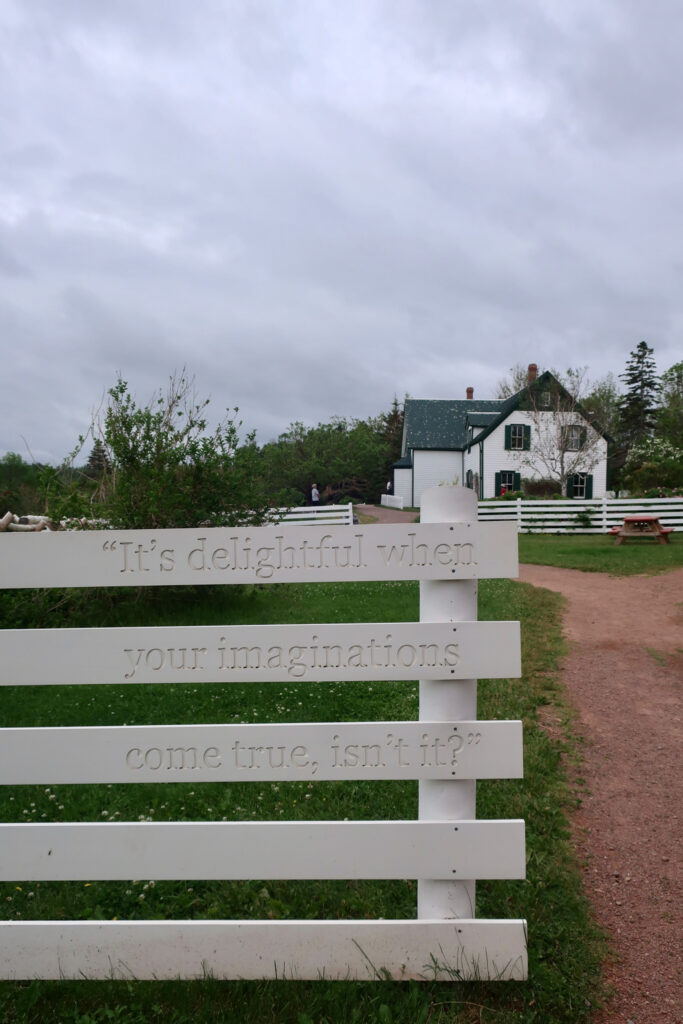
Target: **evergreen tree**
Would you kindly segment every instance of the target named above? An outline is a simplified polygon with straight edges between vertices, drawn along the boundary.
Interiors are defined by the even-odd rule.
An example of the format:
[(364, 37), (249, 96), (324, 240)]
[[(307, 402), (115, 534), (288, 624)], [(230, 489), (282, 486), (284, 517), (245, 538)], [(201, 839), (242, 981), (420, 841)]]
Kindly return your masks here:
[(91, 477), (98, 477), (103, 473), (111, 468), (109, 459), (103, 442), (100, 438), (96, 438), (91, 451), (86, 468), (86, 474)]
[(380, 417), (381, 431), (382, 436), (389, 446), (388, 462), (388, 468), (391, 469), (391, 464), (399, 459), (401, 455), (404, 419), (404, 404), (400, 403), (395, 395), (389, 412), (382, 413)]
[(656, 368), (652, 349), (645, 341), (641, 341), (636, 349), (632, 351), (624, 373), (619, 376), (627, 388), (619, 403), (621, 433), (628, 448), (652, 435), (656, 424), (656, 410), (657, 400), (661, 385), (656, 373)]

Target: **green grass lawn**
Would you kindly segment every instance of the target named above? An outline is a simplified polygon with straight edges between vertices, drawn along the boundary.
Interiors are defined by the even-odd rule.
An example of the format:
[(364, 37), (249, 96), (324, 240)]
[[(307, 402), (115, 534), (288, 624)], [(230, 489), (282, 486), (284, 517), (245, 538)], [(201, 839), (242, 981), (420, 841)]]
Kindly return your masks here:
[(619, 575), (652, 574), (664, 572), (683, 566), (683, 532), (672, 535), (668, 544), (662, 545), (649, 538), (629, 539), (625, 544), (615, 545), (613, 537), (606, 535), (566, 534), (519, 534), (519, 560), (523, 563), (540, 564)]
[[(522, 718), (525, 728), (525, 779), (479, 782), (478, 818), (525, 818), (527, 825), (527, 881), (477, 883), (477, 917), (527, 917), (529, 930), (530, 977), (526, 983), (260, 982), (23, 982), (0, 984), (0, 1019), (5, 1024), (62, 1024), (231, 1022), (431, 1024), (585, 1021), (600, 992), (599, 965), (603, 947), (591, 920), (570, 841), (567, 813), (579, 798), (565, 778), (565, 766), (577, 756), (571, 721), (558, 680), (561, 598), (508, 580), (480, 584), (480, 618), (522, 620), (524, 678), (479, 682), (479, 718)], [(417, 683), (287, 684), (33, 687), (7, 688), (0, 694), (3, 726), (396, 719), (414, 719), (418, 709)], [(173, 918), (415, 917), (417, 884), (412, 880), (393, 882), (171, 882), (146, 879), (128, 882), (0, 883), (0, 908), (4, 919)], [(29, 786), (0, 788), (0, 807), (3, 821), (222, 820), (415, 818), (417, 813), (417, 782), (317, 782), (147, 785)], [(418, 585), (409, 583), (356, 583), (233, 588), (137, 595), (120, 591), (106, 610), (106, 625), (416, 620), (418, 616)], [(70, 625), (102, 625), (102, 605), (90, 593), (70, 610)]]

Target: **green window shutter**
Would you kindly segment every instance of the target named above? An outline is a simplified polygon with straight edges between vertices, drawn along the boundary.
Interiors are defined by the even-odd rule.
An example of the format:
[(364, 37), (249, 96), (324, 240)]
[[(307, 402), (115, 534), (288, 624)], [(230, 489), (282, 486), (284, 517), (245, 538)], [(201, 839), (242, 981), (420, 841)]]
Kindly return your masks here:
[(500, 496), (501, 490), (501, 473), (496, 471), (495, 476), (495, 496)]
[(593, 476), (589, 474), (586, 475), (585, 491), (585, 495), (586, 499), (592, 499), (593, 495)]
[(515, 472), (514, 477), (513, 490), (518, 492), (521, 488), (521, 478), (520, 473)]
[(570, 476), (567, 480), (567, 497), (573, 497), (574, 487), (574, 477)]
[(523, 450), (530, 450), (530, 446), (531, 428), (529, 425), (524, 425)]
[(580, 448), (583, 448), (585, 446), (587, 438), (587, 428), (583, 427), (585, 428), (581, 428), (579, 435), (579, 440)]
[(505, 450), (511, 450), (511, 425), (505, 425)]

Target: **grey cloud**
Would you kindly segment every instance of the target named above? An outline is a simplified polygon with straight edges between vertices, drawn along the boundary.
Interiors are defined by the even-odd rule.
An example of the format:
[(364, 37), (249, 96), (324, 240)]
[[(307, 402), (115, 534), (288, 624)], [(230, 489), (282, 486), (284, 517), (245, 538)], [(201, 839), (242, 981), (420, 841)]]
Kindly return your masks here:
[(143, 401), (184, 363), (217, 409), (238, 404), (245, 422), (267, 441), (296, 419), (314, 423), (336, 414), (366, 416), (388, 407), (393, 396), (458, 397), (469, 384), (484, 398), (513, 362), (590, 366), (594, 376), (619, 371), (642, 336), (654, 345), (660, 370), (680, 359), (681, 109), (677, 100), (682, 17), (672, 0), (657, 7), (585, 0), (563, 6), (525, 0), (454, 5), (450, 0), (363, 0), (248, 4), (67, 0), (9, 1), (0, 17), (5, 43), (0, 63), (0, 319), (9, 352), (8, 418), (0, 423), (0, 450), (16, 447), (17, 430), (57, 460), (66, 452), (119, 371)]

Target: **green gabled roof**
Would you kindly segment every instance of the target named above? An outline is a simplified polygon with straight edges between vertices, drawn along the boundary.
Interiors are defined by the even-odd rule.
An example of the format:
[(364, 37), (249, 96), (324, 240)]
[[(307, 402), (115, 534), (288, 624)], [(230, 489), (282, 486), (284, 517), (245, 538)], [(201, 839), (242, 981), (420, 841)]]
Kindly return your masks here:
[[(545, 390), (550, 389), (569, 398), (567, 391), (550, 371), (544, 371), (537, 379), (507, 399), (500, 403), (500, 414), (485, 427), (475, 439), (475, 443), (479, 443), (489, 436), (498, 425), (511, 413), (528, 401), (530, 394), (543, 392)], [(586, 419), (590, 424), (591, 420), (579, 402), (575, 402), (574, 411)], [(608, 441), (612, 440), (595, 421), (591, 426)]]
[[(545, 371), (532, 383), (506, 399), (477, 401), (473, 399), (459, 400), (435, 400), (405, 399), (404, 450), (406, 454), (411, 450), (461, 450), (467, 447), (467, 429), (469, 425), (481, 428), (473, 443), (478, 444), (491, 434), (501, 422), (528, 399), (530, 392), (535, 393), (549, 388), (567, 394), (563, 387), (550, 371)], [(577, 413), (590, 420), (578, 402), (575, 407)], [(609, 441), (609, 436), (594, 422), (593, 427)]]
[(412, 458), (411, 454), (407, 454), (401, 458), (397, 461), (393, 463), (392, 468), (395, 469), (410, 469), (412, 466)]
[(496, 412), (479, 412), (479, 411), (467, 413), (467, 424), (476, 427), (486, 427), (498, 417), (500, 413), (500, 408)]
[(405, 404), (405, 450), (415, 449), (426, 450), (456, 450), (464, 448), (467, 442), (467, 417), (477, 413), (488, 413), (497, 416), (508, 403), (500, 400), (476, 401), (471, 399), (461, 400), (434, 400), (406, 399)]

